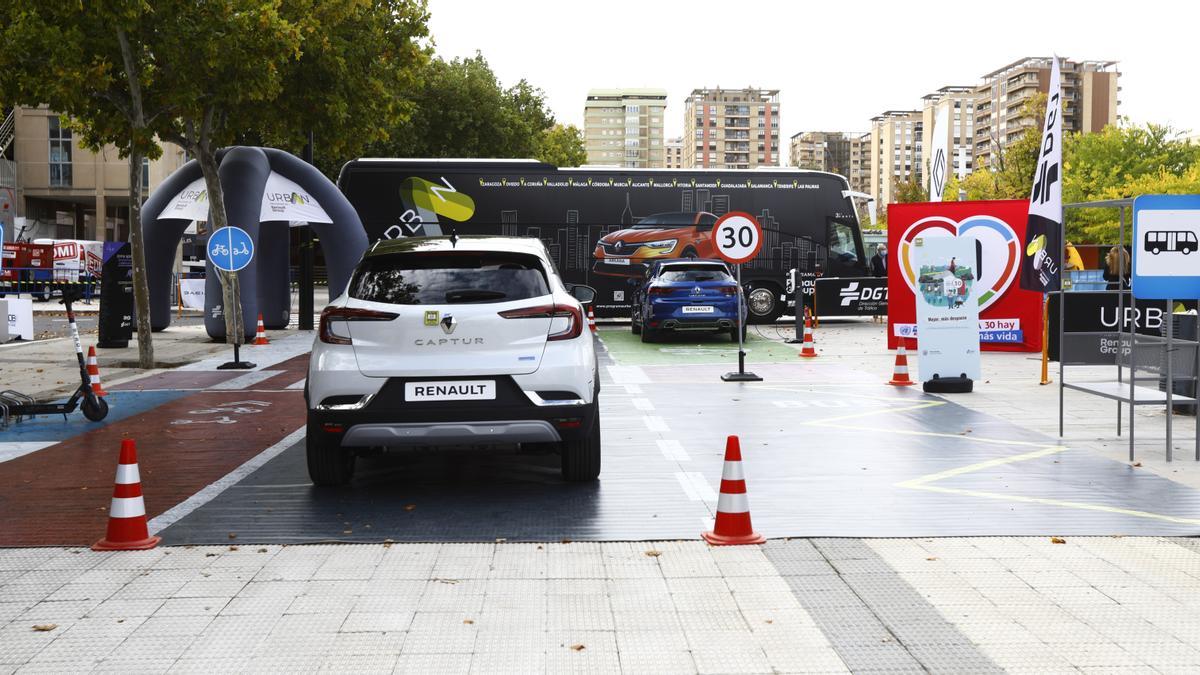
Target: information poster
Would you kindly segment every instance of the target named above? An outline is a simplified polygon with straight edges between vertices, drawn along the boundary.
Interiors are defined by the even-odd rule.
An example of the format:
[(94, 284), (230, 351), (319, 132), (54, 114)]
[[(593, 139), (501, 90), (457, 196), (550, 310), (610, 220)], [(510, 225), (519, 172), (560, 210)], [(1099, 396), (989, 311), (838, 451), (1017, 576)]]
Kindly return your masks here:
[(126, 242), (104, 242), (101, 281), (98, 346), (104, 348), (126, 348), (133, 334), (134, 310), (131, 245)]
[(958, 377), (963, 375), (974, 380), (980, 378), (979, 306), (976, 296), (979, 291), (974, 240), (968, 237), (939, 237), (919, 237), (913, 241), (913, 256), (917, 270), (916, 312), (919, 336), (918, 347), (919, 351), (918, 366), (920, 379), (926, 381), (939, 377)]

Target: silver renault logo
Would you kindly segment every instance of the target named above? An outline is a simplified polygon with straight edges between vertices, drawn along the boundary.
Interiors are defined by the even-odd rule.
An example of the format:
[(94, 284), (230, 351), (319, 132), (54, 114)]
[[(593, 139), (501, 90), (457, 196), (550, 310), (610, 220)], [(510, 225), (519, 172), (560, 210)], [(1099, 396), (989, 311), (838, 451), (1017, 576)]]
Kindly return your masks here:
[(697, 287), (694, 287), (691, 293), (692, 296), (699, 296), (703, 295), (703, 291), (699, 286), (695, 286)]
[(451, 334), (455, 331), (457, 324), (457, 320), (451, 315), (446, 315), (441, 319), (440, 324), (441, 328), (445, 334)]

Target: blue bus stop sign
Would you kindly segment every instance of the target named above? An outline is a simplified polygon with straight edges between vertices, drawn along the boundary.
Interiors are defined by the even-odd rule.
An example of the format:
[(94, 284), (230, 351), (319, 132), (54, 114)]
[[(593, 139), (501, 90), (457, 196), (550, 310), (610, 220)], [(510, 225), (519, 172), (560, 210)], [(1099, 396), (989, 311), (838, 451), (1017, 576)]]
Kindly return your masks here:
[(232, 226), (228, 226), (215, 231), (208, 240), (207, 249), (208, 258), (217, 269), (227, 272), (236, 272), (246, 267), (252, 259), (254, 254), (254, 246), (251, 237), (242, 229)]
[(1133, 205), (1133, 226), (1132, 295), (1139, 299), (1165, 299), (1176, 300), (1200, 298), (1200, 195), (1145, 195), (1135, 198)]

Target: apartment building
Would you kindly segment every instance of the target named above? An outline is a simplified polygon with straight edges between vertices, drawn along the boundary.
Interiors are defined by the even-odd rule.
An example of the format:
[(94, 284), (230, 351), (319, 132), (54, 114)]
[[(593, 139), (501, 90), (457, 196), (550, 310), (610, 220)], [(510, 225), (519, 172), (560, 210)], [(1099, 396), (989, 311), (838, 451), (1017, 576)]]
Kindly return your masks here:
[(665, 142), (664, 165), (665, 168), (683, 168), (683, 137), (669, 139)]
[(850, 134), (849, 150), (850, 154), (849, 165), (849, 171), (846, 176), (852, 190), (869, 194), (869, 189), (871, 170), (871, 132)]
[[(43, 237), (52, 238), (123, 241), (129, 238), (129, 164), (112, 145), (93, 152), (82, 147), (77, 136), (67, 127), (65, 118), (45, 108), (18, 107), (3, 110), (4, 119), (0, 126), (0, 221), (4, 227), (6, 240)], [(184, 151), (174, 144), (164, 143), (162, 157), (144, 163), (143, 184), (144, 194), (148, 195), (168, 176), (185, 163)]]
[[(925, 132), (922, 138), (922, 149), (918, 172), (924, 185), (928, 182), (927, 171), (931, 164), (934, 134), (944, 137), (949, 155), (947, 177), (954, 176), (961, 178), (973, 171), (974, 161), (974, 131), (976, 102), (979, 96), (976, 86), (945, 86), (922, 97), (922, 128)], [(938, 129), (934, 123), (943, 113), (948, 123), (945, 128)]]
[(801, 132), (791, 136), (789, 148), (789, 165), (800, 168), (832, 172), (849, 177), (851, 165), (852, 144), (862, 134), (849, 134), (841, 132)]
[[(1050, 57), (1026, 57), (986, 74), (981, 85), (976, 88), (974, 147), (975, 165), (991, 166), (999, 149), (1007, 147), (1029, 127), (1040, 125), (1042, 120), (1023, 113), (1024, 103), (1038, 92), (1047, 93), (1052, 63)], [(1063, 130), (1070, 132), (1095, 132), (1117, 122), (1120, 86), (1116, 61), (1079, 61), (1063, 60), (1060, 65), (1063, 100)]]
[(592, 89), (587, 93), (584, 115), (584, 131), (588, 165), (600, 165), (636, 168), (661, 168), (665, 166), (664, 115), (668, 93), (663, 89)]
[(700, 168), (750, 169), (760, 166), (778, 166), (780, 158), (779, 141), (779, 90), (754, 88), (725, 89), (717, 88), (694, 89), (685, 102), (685, 124), (683, 158), (685, 168)]
[(905, 182), (918, 173), (923, 150), (922, 138), (923, 122), (923, 112), (918, 110), (888, 110), (871, 119), (870, 144), (870, 176), (866, 192), (880, 205), (891, 203), (896, 182)]

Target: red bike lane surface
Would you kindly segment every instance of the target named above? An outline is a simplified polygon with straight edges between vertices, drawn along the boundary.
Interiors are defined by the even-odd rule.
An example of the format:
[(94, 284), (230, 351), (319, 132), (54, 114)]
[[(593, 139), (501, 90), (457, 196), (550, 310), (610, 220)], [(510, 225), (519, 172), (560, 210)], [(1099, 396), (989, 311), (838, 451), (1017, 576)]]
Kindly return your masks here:
[(180, 503), (304, 425), (305, 413), (302, 391), (207, 391), (189, 395), (113, 424), (90, 431), (0, 465), (0, 546), (90, 545), (105, 533), (120, 444), (123, 438), (135, 439), (148, 519)]

